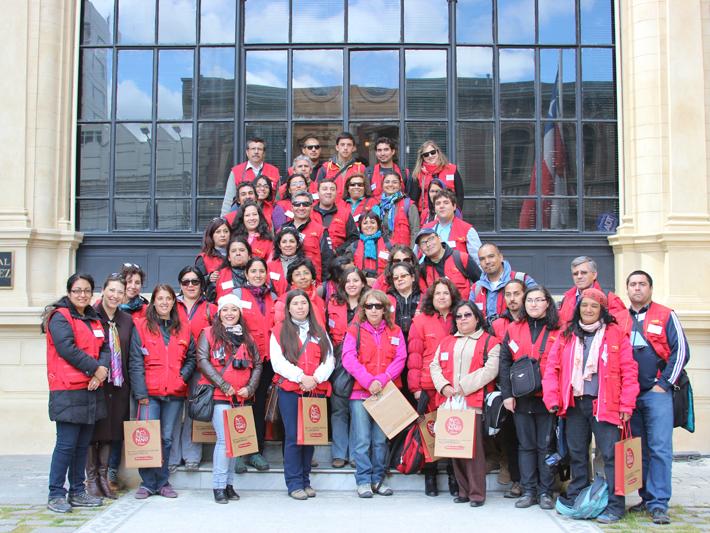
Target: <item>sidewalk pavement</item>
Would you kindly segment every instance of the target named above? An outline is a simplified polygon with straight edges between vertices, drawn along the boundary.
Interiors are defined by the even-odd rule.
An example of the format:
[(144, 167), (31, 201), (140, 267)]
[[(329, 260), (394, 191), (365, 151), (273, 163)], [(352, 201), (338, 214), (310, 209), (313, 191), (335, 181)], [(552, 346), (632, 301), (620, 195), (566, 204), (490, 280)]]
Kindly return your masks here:
[[(1, 456), (0, 461), (0, 533), (13, 531), (50, 533), (79, 532), (170, 532), (225, 529), (225, 524), (239, 524), (249, 532), (267, 531), (272, 532), (301, 530), (334, 533), (364, 532), (389, 526), (391, 531), (432, 532), (442, 533), (469, 530), (474, 523), (477, 528), (499, 528), (503, 524), (508, 531), (517, 528), (529, 532), (574, 532), (601, 531), (594, 522), (569, 521), (550, 511), (543, 511), (536, 507), (524, 510), (513, 509), (513, 500), (506, 500), (498, 493), (491, 494), (482, 508), (453, 504), (448, 494), (429, 499), (419, 492), (399, 492), (391, 497), (376, 497), (371, 500), (359, 500), (353, 492), (320, 491), (314, 501), (300, 502), (288, 498), (285, 491), (239, 491), (239, 476), (235, 486), (243, 499), (220, 506), (213, 502), (211, 490), (183, 490), (176, 501), (155, 496), (145, 500), (134, 500), (132, 491), (124, 494), (119, 500), (99, 509), (86, 509), (67, 515), (57, 515), (46, 510), (48, 456)], [(674, 463), (673, 524), (660, 530), (690, 532), (710, 530), (710, 458), (695, 461)], [(602, 531), (658, 531), (646, 517), (632, 518)], [(635, 504), (639, 498), (629, 496), (627, 505)]]

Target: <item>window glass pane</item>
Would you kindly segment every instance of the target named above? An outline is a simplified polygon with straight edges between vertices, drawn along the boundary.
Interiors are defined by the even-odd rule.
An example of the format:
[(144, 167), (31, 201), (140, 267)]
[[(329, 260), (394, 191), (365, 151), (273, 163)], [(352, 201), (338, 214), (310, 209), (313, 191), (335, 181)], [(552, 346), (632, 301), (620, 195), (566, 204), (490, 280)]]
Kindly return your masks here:
[(233, 118), (235, 110), (234, 104), (235, 96), (234, 65), (234, 48), (200, 48), (200, 77), (199, 118)]
[(343, 69), (342, 50), (295, 50), (293, 54), (293, 118), (337, 118), (342, 116), (342, 97)]
[(110, 126), (105, 124), (79, 126), (78, 155), (78, 177), (77, 196), (85, 197), (90, 196), (108, 196), (108, 190), (110, 155)]
[(493, 114), (493, 78), (492, 49), (487, 47), (457, 47), (457, 100), (458, 118), (491, 118)]
[(150, 229), (150, 207), (151, 203), (149, 199), (114, 199), (114, 229), (120, 231), (142, 231)]
[(108, 200), (78, 200), (78, 213), (77, 230), (84, 232), (104, 232), (108, 231), (108, 222), (109, 218), (108, 211)]
[(201, 11), (200, 28), (200, 40), (201, 44), (215, 43), (235, 43), (235, 10), (237, 3), (230, 0), (201, 0), (200, 7)]
[(495, 230), (495, 199), (481, 199), (465, 198), (464, 207), (462, 215), (464, 220), (473, 225), (478, 232), (490, 232)]
[(584, 204), (584, 230), (592, 232), (614, 233), (619, 223), (619, 204), (618, 199), (585, 199)]
[(497, 18), (498, 28), (498, 42), (508, 44), (531, 44), (535, 42), (535, 0), (498, 0)]
[(506, 230), (536, 230), (536, 200), (533, 198), (528, 199), (512, 198), (505, 198), (501, 200), (501, 229)]
[(115, 171), (115, 183), (114, 194), (121, 196), (144, 196), (149, 194), (149, 183), (151, 172), (151, 155), (153, 139), (151, 123), (116, 124)]
[(374, 51), (352, 52), (350, 58), (350, 112), (352, 118), (369, 117), (399, 117), (399, 53), (395, 49), (386, 51)]
[(601, 118), (612, 119), (616, 117), (613, 49), (582, 49), (582, 105), (584, 118)]
[(405, 87), (407, 118), (445, 118), (447, 113), (447, 78), (446, 71), (447, 59), (445, 50), (407, 50), (405, 58), (406, 64), (406, 76)]
[(156, 219), (156, 229), (159, 231), (187, 231), (191, 230), (191, 201), (188, 199), (174, 199), (170, 200), (157, 200), (155, 217)]
[(150, 119), (152, 114), (152, 93), (153, 52), (149, 50), (120, 50), (118, 55), (116, 119)]
[[(293, 144), (290, 164), (295, 157), (301, 153), (301, 144), (310, 137), (315, 137), (321, 147), (320, 152), (320, 160), (324, 161), (336, 155), (334, 149), (336, 136), (343, 131), (342, 122), (332, 123), (309, 123), (294, 123), (292, 137)], [(309, 153), (304, 155), (310, 155)]]
[(526, 117), (532, 118), (535, 113), (535, 105), (534, 86), (535, 74), (534, 51), (530, 49), (501, 49), (499, 53), (500, 83), (500, 108), (501, 116), (509, 118)]
[(192, 50), (160, 50), (159, 54), (158, 89), (158, 119), (192, 119), (194, 55)]
[(122, 44), (147, 44), (155, 42), (155, 0), (119, 0), (118, 11), (118, 41)]
[(501, 193), (505, 196), (515, 196), (535, 194), (535, 187), (531, 185), (531, 176), (533, 172), (535, 156), (535, 123), (515, 122), (501, 122)]
[(578, 202), (576, 198), (542, 198), (542, 205), (543, 214), (542, 227), (543, 230), (575, 230), (578, 228), (577, 217), (577, 204)]
[(287, 110), (287, 53), (284, 49), (274, 51), (248, 51), (246, 57), (246, 118), (278, 118), (285, 119)]
[(576, 43), (575, 10), (575, 0), (538, 0), (539, 34), (539, 42), (542, 44), (558, 44)]
[(82, 23), (82, 44), (108, 44), (112, 43), (113, 37), (114, 11), (114, 0), (84, 0), (83, 4)]
[(550, 172), (548, 180), (544, 171), (542, 178), (541, 194), (545, 195), (566, 196), (573, 196), (577, 195), (576, 133), (575, 124), (555, 122), (542, 122), (542, 136), (540, 145), (542, 150), (544, 163)]
[(584, 196), (618, 196), (617, 156), (617, 127), (615, 123), (587, 123), (583, 126), (584, 187)]
[[(541, 49), (540, 54), (540, 84), (542, 117), (547, 118), (574, 118), (576, 113), (575, 106), (576, 97), (575, 90), (576, 70), (575, 49)], [(554, 98), (555, 105), (551, 109), (550, 104)], [(561, 82), (557, 79), (561, 75)], [(558, 84), (554, 85), (557, 80)]]
[(233, 152), (234, 134), (234, 126), (233, 123), (203, 123), (199, 125), (198, 132), (198, 195), (224, 195), (225, 185), (231, 169), (235, 164)]
[(81, 72), (80, 120), (106, 120), (111, 118), (112, 76), (112, 49), (82, 49)]
[[(244, 2), (245, 9), (244, 38), (245, 43), (281, 43), (288, 42), (289, 20), (289, 9), (288, 0), (258, 0), (259, 1)], [(310, 27), (310, 31), (315, 31), (314, 27)]]
[(257, 137), (264, 139), (266, 143), (266, 161), (276, 166), (284, 175), (288, 166), (286, 159), (286, 137), (287, 128), (285, 123), (246, 123), (246, 138)]
[(419, 148), (425, 141), (432, 140), (437, 144), (444, 153), (447, 153), (447, 125), (443, 122), (416, 123), (408, 122), (406, 125), (406, 147), (405, 147), (407, 167), (413, 172), (417, 162), (417, 153)]
[(458, 123), (457, 128), (457, 147), (456, 162), (464, 183), (464, 195), (469, 196), (494, 195), (495, 143), (494, 123), (477, 123)]
[(313, 42), (342, 42), (344, 38), (344, 0), (319, 0), (315, 2), (311, 0), (292, 0), (293, 5), (292, 12), (293, 19), (292, 32), (292, 42), (296, 43)]
[(400, 12), (400, 0), (349, 0), (348, 7), (348, 42), (371, 42), (380, 43), (399, 42), (401, 21)]
[(192, 189), (192, 124), (170, 124), (162, 123), (157, 126), (156, 177), (156, 196), (190, 196)]
[(449, 37), (448, 18), (448, 2), (445, 0), (404, 0), (404, 18), (405, 42), (416, 43), (441, 43), (448, 42)]
[(458, 44), (473, 43), (488, 43), (492, 42), (492, 0), (458, 0), (456, 3), (457, 14), (456, 37)]
[(580, 0), (580, 15), (581, 37), (583, 44), (608, 44), (613, 42), (613, 29), (612, 0)]
[(197, 225), (198, 231), (204, 231), (204, 229), (211, 220), (219, 216), (222, 203), (222, 198), (217, 199), (201, 199), (197, 200)]
[(195, 43), (196, 21), (196, 5), (195, 0), (159, 0), (158, 43)]
[(373, 166), (378, 163), (376, 156), (376, 142), (379, 137), (387, 137), (393, 140), (396, 144), (394, 162), (400, 166), (399, 139), (399, 123), (362, 122), (357, 123), (350, 123), (350, 130), (356, 138), (356, 151), (361, 160), (369, 166)]

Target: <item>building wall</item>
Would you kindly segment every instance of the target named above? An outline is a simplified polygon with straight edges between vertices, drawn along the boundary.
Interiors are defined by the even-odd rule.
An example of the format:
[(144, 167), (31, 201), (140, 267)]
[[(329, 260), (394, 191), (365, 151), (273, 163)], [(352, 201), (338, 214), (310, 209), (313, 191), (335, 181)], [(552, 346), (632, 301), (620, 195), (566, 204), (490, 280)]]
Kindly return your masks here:
[[(690, 371), (696, 393), (698, 431), (693, 435), (676, 430), (676, 450), (710, 452), (710, 364), (710, 305), (699, 289), (710, 283), (710, 207), (708, 203), (708, 164), (710, 135), (708, 77), (710, 65), (710, 0), (619, 0), (616, 7), (618, 100), (620, 123), (621, 224), (617, 234), (609, 239), (615, 255), (617, 293), (624, 295), (624, 275), (637, 267), (649, 270), (654, 277), (656, 299), (675, 308), (686, 328), (692, 351)], [(4, 190), (0, 197), (0, 251), (14, 251), (14, 288), (0, 291), (0, 422), (9, 438), (0, 440), (0, 453), (49, 453), (54, 441), (53, 426), (48, 419), (43, 337), (38, 333), (42, 307), (64, 292), (64, 282), (75, 266), (75, 253), (82, 235), (74, 231), (74, 170), (78, 0), (31, 0), (6, 3), (0, 23), (3, 46), (0, 55), (0, 97), (7, 126), (0, 131), (0, 158), (4, 171)]]

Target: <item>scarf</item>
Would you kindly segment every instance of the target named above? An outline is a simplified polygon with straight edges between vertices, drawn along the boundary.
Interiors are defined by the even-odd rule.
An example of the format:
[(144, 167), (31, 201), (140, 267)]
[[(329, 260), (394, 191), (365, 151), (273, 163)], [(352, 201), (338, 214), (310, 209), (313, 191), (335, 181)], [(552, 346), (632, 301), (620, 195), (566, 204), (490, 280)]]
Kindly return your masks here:
[(269, 288), (265, 285), (258, 287), (252, 286), (247, 283), (243, 288), (249, 291), (257, 302), (260, 311), (263, 316), (265, 313), (265, 295), (269, 292)]
[(140, 295), (137, 295), (136, 297), (129, 301), (125, 303), (119, 305), (119, 309), (126, 312), (131, 314), (141, 309), (144, 303)]
[(364, 257), (368, 259), (377, 260), (377, 242), (383, 233), (379, 230), (371, 236), (366, 236), (361, 233), (360, 236), (360, 240), (364, 242)]
[(119, 387), (123, 386), (124, 381), (122, 365), (122, 356), (119, 333), (115, 321), (108, 321), (109, 331), (109, 345), (111, 357), (110, 364), (110, 375), (109, 380), (114, 386)]
[[(595, 332), (590, 348), (586, 364), (583, 368), (584, 354), (584, 340), (575, 335), (575, 342), (573, 354), (573, 366), (571, 379), (571, 383), (573, 390), (573, 396), (580, 396), (584, 394), (584, 381), (591, 381), (592, 376), (597, 373), (601, 346), (606, 327), (607, 326), (599, 321), (592, 324), (582, 324), (580, 320), (579, 324), (583, 331), (590, 333)], [(606, 362), (606, 349), (602, 355), (602, 359)]]
[(243, 287), (246, 283), (246, 275), (244, 267), (231, 267), (232, 277), (234, 283), (234, 287)]
[(422, 166), (422, 169), (425, 173), (433, 176), (434, 175), (440, 171), (440, 165), (436, 164), (432, 164), (424, 162)]
[(307, 342), (309, 335), (310, 328), (308, 319), (304, 320), (298, 320), (291, 318), (292, 323), (298, 327), (298, 336), (302, 343)]
[(381, 212), (383, 215), (383, 220), (386, 216), (387, 226), (390, 231), (393, 231), (394, 227), (395, 211), (396, 213), (395, 204), (404, 197), (403, 192), (399, 191), (391, 195), (384, 194), (381, 196), (380, 207)]
[(224, 258), (227, 256), (227, 252), (226, 248), (215, 247), (214, 250), (217, 254), (223, 258)]
[(356, 212), (357, 208), (363, 200), (367, 200), (366, 199), (365, 195), (359, 199), (355, 200), (349, 197), (345, 201), (351, 205), (351, 214), (354, 216)]
[(296, 255), (288, 257), (283, 255), (280, 256), (280, 261), (281, 259), (282, 266), (284, 273), (288, 273), (288, 268), (298, 257), (297, 253)]

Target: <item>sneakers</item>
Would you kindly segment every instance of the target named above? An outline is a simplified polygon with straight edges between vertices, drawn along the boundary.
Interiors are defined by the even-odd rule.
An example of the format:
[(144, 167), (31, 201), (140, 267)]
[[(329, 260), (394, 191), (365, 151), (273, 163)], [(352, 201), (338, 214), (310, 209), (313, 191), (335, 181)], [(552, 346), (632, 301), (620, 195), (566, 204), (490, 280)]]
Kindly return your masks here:
[(238, 474), (242, 474), (247, 472), (247, 467), (245, 462), (244, 461), (243, 457), (237, 457), (235, 460), (235, 473)]
[(544, 493), (539, 496), (539, 505), (541, 509), (548, 510), (554, 509), (555, 505), (554, 500), (551, 495)]
[(517, 508), (528, 508), (537, 503), (539, 503), (537, 499), (534, 495), (530, 494), (524, 494), (521, 498), (516, 501), (515, 506)]
[(652, 522), (655, 524), (662, 525), (666, 525), (671, 523), (670, 517), (667, 512), (660, 508), (654, 508), (650, 511)]
[(385, 496), (389, 496), (393, 495), (393, 491), (390, 487), (383, 483), (379, 483), (375, 484), (372, 484), (372, 492), (379, 495)]
[(519, 482), (513, 482), (512, 486), (509, 491), (504, 493), (504, 498), (513, 499), (518, 498), (522, 496), (523, 492), (522, 488)]
[(308, 498), (312, 498), (316, 497), (316, 492), (311, 486), (307, 486), (303, 489), (304, 491), (308, 497)]
[(146, 499), (152, 495), (152, 493), (146, 488), (142, 486), (140, 487), (139, 487), (134, 495), (134, 498), (137, 499), (141, 500), (142, 499)]
[(630, 507), (627, 512), (634, 513), (641, 513), (646, 512), (646, 505), (644, 501), (641, 501), (641, 502), (635, 505)]
[(239, 495), (236, 492), (233, 486), (234, 485), (226, 485), (225, 491), (226, 495), (229, 500), (235, 500), (235, 501), (240, 499)]
[(247, 457), (247, 464), (253, 466), (256, 470), (261, 471), (267, 471), (270, 469), (270, 465), (263, 456), (259, 453), (255, 453)]
[(185, 465), (185, 470), (188, 472), (195, 472), (199, 471), (199, 462), (186, 462)]
[(357, 490), (358, 497), (363, 498), (371, 498), (373, 497), (373, 493), (372, 488), (370, 484), (361, 484), (363, 485), (358, 485)]
[(622, 518), (616, 515), (604, 512), (596, 518), (596, 522), (603, 524), (612, 524), (617, 522)]
[(308, 496), (304, 489), (298, 489), (289, 493), (289, 496), (294, 499), (299, 500), (307, 500)]
[(171, 484), (166, 484), (159, 490), (159, 494), (164, 497), (167, 498), (177, 498), (178, 496), (177, 492), (169, 485)]
[(103, 499), (92, 496), (85, 492), (77, 494), (70, 494), (68, 497), (68, 503), (73, 507), (97, 507), (103, 505)]
[(49, 498), (48, 501), (47, 508), (52, 511), (58, 513), (72, 513), (72, 506), (67, 502), (66, 498), (58, 497), (56, 498)]
[(227, 496), (226, 491), (225, 489), (213, 489), (213, 493), (215, 502), (219, 504), (227, 504), (229, 500)]
[(180, 465), (176, 464), (172, 464), (168, 466), (168, 470), (170, 474), (176, 473)]

